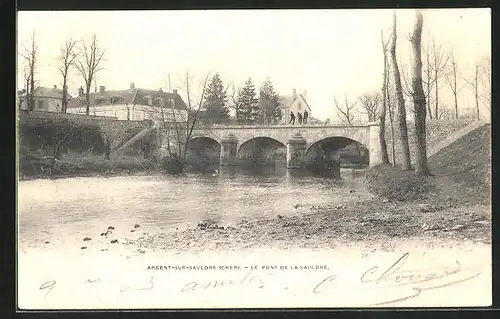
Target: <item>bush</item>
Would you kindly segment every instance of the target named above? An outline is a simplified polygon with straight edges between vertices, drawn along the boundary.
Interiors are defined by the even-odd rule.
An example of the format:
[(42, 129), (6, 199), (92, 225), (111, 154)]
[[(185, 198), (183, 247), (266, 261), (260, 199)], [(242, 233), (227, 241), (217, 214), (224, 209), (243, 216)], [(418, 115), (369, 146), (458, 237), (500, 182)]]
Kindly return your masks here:
[(367, 172), (365, 182), (370, 193), (383, 197), (389, 200), (402, 201), (409, 201), (421, 199), (425, 199), (430, 192), (436, 191), (436, 187), (432, 182), (429, 177), (416, 175), (413, 171), (404, 171), (396, 167), (393, 167), (389, 164), (382, 164), (372, 168)]
[(162, 158), (161, 163), (161, 168), (166, 172), (169, 174), (174, 175), (178, 175), (183, 173), (184, 171), (185, 163), (183, 160), (176, 156), (172, 157), (166, 157)]

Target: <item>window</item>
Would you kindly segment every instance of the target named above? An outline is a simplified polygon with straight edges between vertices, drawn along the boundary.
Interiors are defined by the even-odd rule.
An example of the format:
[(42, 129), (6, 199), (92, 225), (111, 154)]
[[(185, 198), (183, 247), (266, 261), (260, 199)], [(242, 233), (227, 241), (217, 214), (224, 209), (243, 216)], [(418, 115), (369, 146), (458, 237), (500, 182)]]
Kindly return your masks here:
[(43, 109), (43, 100), (38, 100), (37, 103), (37, 109)]

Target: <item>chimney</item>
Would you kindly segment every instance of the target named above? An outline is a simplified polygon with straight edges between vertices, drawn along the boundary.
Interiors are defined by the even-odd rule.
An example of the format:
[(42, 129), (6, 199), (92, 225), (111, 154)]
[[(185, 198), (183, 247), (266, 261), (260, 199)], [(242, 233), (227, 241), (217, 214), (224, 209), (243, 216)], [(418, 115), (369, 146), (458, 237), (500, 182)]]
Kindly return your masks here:
[(53, 89), (57, 89), (57, 85), (53, 85)]
[(304, 90), (302, 94), (302, 95), (306, 101), (307, 99), (307, 90)]
[(84, 90), (82, 86), (78, 89), (78, 96), (81, 97), (84, 95)]
[(173, 89), (173, 94), (177, 95), (177, 89)]
[(292, 93), (293, 91), (292, 96), (293, 100), (295, 100), (297, 97), (296, 89), (293, 89)]
[(105, 91), (105, 86), (100, 86), (100, 93), (104, 93)]
[(130, 83), (130, 88), (131, 90), (135, 89), (135, 83), (133, 82)]

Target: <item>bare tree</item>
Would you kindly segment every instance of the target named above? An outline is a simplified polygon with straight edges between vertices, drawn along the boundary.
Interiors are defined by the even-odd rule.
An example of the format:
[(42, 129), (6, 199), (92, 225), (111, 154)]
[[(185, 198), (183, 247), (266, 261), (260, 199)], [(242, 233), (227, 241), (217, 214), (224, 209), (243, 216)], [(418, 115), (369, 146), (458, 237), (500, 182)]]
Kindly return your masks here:
[(464, 79), (465, 82), (470, 85), (474, 93), (476, 108), (476, 114), (477, 120), (480, 120), (479, 96), (479, 81), (481, 76), (481, 72), (479, 62), (477, 59), (474, 68), (474, 72), (473, 76), (469, 79), (465, 78)]
[(188, 112), (187, 118), (175, 113), (174, 105), (172, 105), (172, 118), (165, 115), (164, 106), (160, 106), (160, 119), (165, 133), (168, 156), (170, 162), (176, 165), (175, 171), (182, 171), (185, 164), (188, 147), (188, 143), (191, 141), (193, 133), (198, 123), (204, 100), (205, 92), (207, 88), (207, 84), (211, 74), (210, 72), (200, 81), (201, 91), (197, 98), (192, 95), (192, 78), (188, 71), (184, 74), (182, 81), (185, 88)]
[(353, 114), (356, 107), (356, 104), (353, 102), (349, 102), (347, 96), (347, 94), (345, 94), (345, 101), (344, 105), (339, 104), (336, 99), (337, 98), (334, 98), (334, 102), (338, 112), (339, 118), (342, 124), (348, 125), (352, 125), (353, 123), (354, 118), (354, 114)]
[(35, 29), (32, 34), (30, 46), (24, 48), (23, 52), (19, 54), (26, 60), (27, 65), (25, 69), (25, 79), (28, 84), (26, 91), (26, 98), (28, 110), (32, 111), (35, 107), (34, 102), (34, 96), (33, 96), (35, 88), (35, 76), (38, 59), (38, 47), (36, 42)]
[(95, 79), (98, 72), (102, 70), (101, 63), (103, 59), (105, 53), (105, 49), (102, 49), (98, 44), (96, 35), (94, 34), (91, 39), (90, 44), (87, 44), (84, 39), (82, 39), (80, 48), (77, 56), (75, 60), (75, 66), (76, 68), (83, 78), (85, 83), (86, 109), (86, 115), (89, 115), (90, 107), (90, 92), (92, 83)]
[(442, 76), (446, 69), (446, 66), (448, 62), (449, 56), (445, 54), (445, 53), (441, 46), (436, 44), (435, 40), (436, 39), (432, 38), (432, 61), (431, 66), (434, 77), (433, 80), (434, 84), (435, 94), (434, 114), (436, 119), (439, 118), (439, 90), (442, 88), (439, 84)]
[(425, 57), (423, 69), (423, 77), (422, 81), (425, 86), (425, 94), (427, 110), (427, 114), (430, 119), (434, 118), (433, 117), (431, 109), (431, 102), (430, 104), (431, 96), (431, 91), (433, 87), (435, 80), (432, 75), (432, 65), (430, 51), (430, 42), (428, 38), (426, 47), (422, 46), (422, 50), (426, 53), (424, 55)]
[(359, 97), (360, 103), (364, 111), (363, 113), (367, 115), (369, 122), (373, 122), (378, 120), (380, 116), (382, 107), (381, 106), (382, 101), (382, 97), (378, 91), (373, 93), (366, 93)]
[(23, 87), (22, 89), (18, 91), (18, 92), (19, 105), (20, 109), (23, 103), (28, 103), (30, 82), (31, 77), (30, 76), (30, 69), (28, 65), (27, 64), (24, 68), (23, 73)]
[(480, 64), (481, 74), (481, 82), (483, 83), (482, 88), (482, 92), (480, 95), (481, 100), (485, 103), (487, 108), (491, 111), (491, 96), (492, 98), (491, 90), (492, 86), (491, 77), (491, 61), (490, 57), (485, 57), (487, 58), (483, 58)]
[(416, 10), (416, 19), (413, 34), (411, 38), (413, 58), (412, 84), (413, 92), (414, 92), (413, 97), (415, 128), (415, 136), (417, 141), (415, 167), (417, 174), (425, 176), (429, 175), (426, 147), (426, 100), (423, 88), (422, 77), (422, 68), (421, 43), (423, 24), (423, 16), (421, 10)]
[(68, 93), (68, 88), (67, 86), (70, 68), (74, 65), (75, 60), (77, 57), (75, 50), (76, 41), (71, 38), (69, 38), (61, 48), (59, 58), (60, 63), (59, 70), (61, 74), (62, 78), (62, 84), (63, 88), (62, 97), (62, 102), (61, 113), (67, 113)]
[(453, 49), (451, 49), (449, 53), (449, 63), (450, 61), (449, 70), (446, 74), (445, 72), (445, 77), (449, 86), (454, 97), (455, 119), (459, 119), (458, 106), (458, 95), (463, 88), (463, 85), (458, 87), (459, 70), (458, 66)]
[(396, 13), (397, 12), (393, 11), (393, 25), (391, 42), (390, 51), (392, 62), (395, 87), (398, 104), (398, 115), (399, 137), (403, 155), (402, 162), (402, 170), (410, 170), (411, 168), (410, 154), (407, 129), (406, 114), (405, 102), (401, 83), (401, 79), (397, 60), (396, 55), (397, 25), (396, 20)]
[(386, 139), (385, 138), (386, 131), (385, 127), (386, 123), (387, 103), (387, 91), (388, 81), (387, 53), (388, 41), (387, 44), (384, 40), (383, 30), (381, 30), (381, 39), (383, 58), (384, 65), (383, 76), (383, 82), (381, 90), (382, 92), (381, 101), (382, 103), (379, 120), (380, 126), (379, 136), (381, 149), (382, 154), (381, 159), (382, 164), (388, 164), (389, 162)]

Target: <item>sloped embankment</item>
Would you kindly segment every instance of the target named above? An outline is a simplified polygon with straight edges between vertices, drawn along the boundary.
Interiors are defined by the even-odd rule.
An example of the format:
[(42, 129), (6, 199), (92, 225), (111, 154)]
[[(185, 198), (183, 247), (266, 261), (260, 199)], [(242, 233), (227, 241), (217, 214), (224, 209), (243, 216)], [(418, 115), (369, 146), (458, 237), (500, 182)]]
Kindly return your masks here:
[(429, 158), (429, 165), (432, 173), (441, 179), (440, 187), (454, 187), (462, 201), (469, 203), (480, 203), (489, 204), (491, 200), (491, 124), (488, 124), (465, 135)]
[[(473, 122), (473, 120), (426, 120), (426, 126), (427, 144), (429, 150), (434, 145)], [(414, 163), (414, 156), (416, 149), (416, 145), (414, 125), (413, 123), (408, 123), (408, 133), (411, 159)], [(399, 142), (399, 135), (397, 123), (394, 123), (395, 153), (396, 163), (400, 164), (402, 151)], [(386, 126), (386, 140), (389, 159), (392, 163), (392, 148), (391, 129), (389, 123)]]

